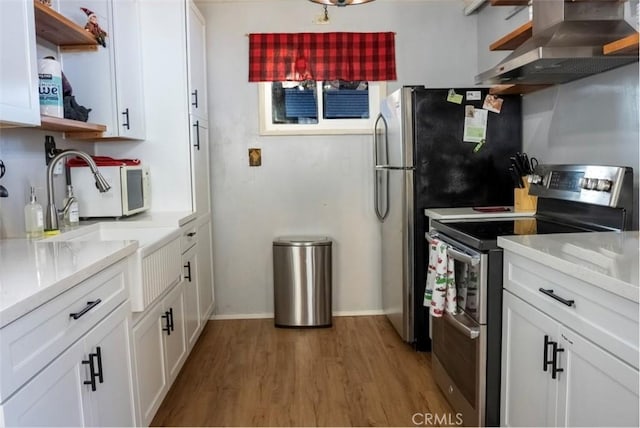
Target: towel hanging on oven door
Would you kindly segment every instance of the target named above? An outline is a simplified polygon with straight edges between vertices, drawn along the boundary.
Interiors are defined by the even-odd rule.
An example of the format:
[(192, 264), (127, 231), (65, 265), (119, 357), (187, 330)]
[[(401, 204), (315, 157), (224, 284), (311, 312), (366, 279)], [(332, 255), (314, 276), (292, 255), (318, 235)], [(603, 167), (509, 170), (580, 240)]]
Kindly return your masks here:
[(448, 245), (445, 242), (433, 237), (428, 238), (430, 250), (426, 285), (423, 305), (430, 308), (431, 315), (435, 317), (441, 317), (445, 311), (451, 314), (457, 314), (457, 302), (458, 298), (456, 289), (455, 270), (455, 266), (454, 259), (447, 254)]

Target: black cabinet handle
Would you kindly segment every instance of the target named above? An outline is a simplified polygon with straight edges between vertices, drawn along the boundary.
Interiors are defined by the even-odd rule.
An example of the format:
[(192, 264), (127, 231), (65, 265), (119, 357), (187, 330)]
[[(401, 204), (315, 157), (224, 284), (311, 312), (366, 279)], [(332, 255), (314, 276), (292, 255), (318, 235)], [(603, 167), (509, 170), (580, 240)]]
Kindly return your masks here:
[(199, 120), (197, 120), (195, 124), (191, 125), (194, 127), (195, 127), (196, 137), (196, 142), (194, 145), (199, 152), (200, 148), (200, 141), (199, 124)]
[(103, 375), (102, 357), (101, 354), (101, 347), (97, 346), (96, 349), (96, 353), (92, 355), (95, 356), (97, 361), (97, 366), (98, 370), (97, 374), (99, 383), (103, 383), (104, 378)]
[(171, 327), (169, 319), (169, 313), (167, 310), (164, 315), (161, 316), (161, 318), (165, 319), (166, 323), (166, 324), (162, 329), (162, 331), (166, 331), (168, 336), (170, 336), (171, 332)]
[(187, 236), (192, 237), (196, 235), (196, 232), (191, 232), (187, 233)]
[(173, 309), (171, 308), (169, 308), (169, 326), (172, 332), (173, 330), (174, 332), (174, 326), (173, 313)]
[(554, 294), (554, 290), (550, 289), (539, 288), (539, 291), (548, 296), (568, 306), (575, 306), (575, 301), (573, 300), (568, 300)]
[(552, 379), (556, 379), (556, 374), (564, 371), (564, 369), (560, 368), (558, 368), (558, 354), (565, 351), (564, 350), (563, 348), (559, 348), (556, 342), (552, 343), (553, 352), (552, 373)]
[(82, 383), (86, 385), (91, 385), (91, 389), (92, 391), (96, 391), (96, 384), (95, 379), (96, 377), (94, 364), (93, 359), (93, 355), (95, 354), (89, 354), (89, 358), (88, 360), (84, 360), (83, 359), (82, 364), (88, 364), (89, 366), (90, 376), (90, 380), (86, 380)]
[(198, 108), (198, 90), (196, 89), (190, 94), (194, 97), (194, 101), (190, 104), (196, 108)]
[(128, 130), (130, 129), (129, 110), (127, 107), (123, 113), (121, 114), (125, 116), (125, 120), (122, 126), (126, 128)]
[(98, 300), (87, 302), (87, 306), (84, 308), (79, 312), (74, 313), (70, 313), (70, 317), (71, 317), (75, 320), (79, 319), (81, 317), (100, 303), (101, 303), (101, 299), (96, 299)]
[(186, 279), (190, 282), (192, 281), (191, 276), (191, 268), (190, 261), (188, 261), (183, 267), (187, 269), (187, 275), (185, 275), (185, 279)]
[(544, 342), (543, 361), (543, 371), (547, 372), (547, 369), (548, 365), (552, 365), (553, 364), (553, 360), (549, 360), (548, 350), (549, 346), (550, 345), (556, 345), (556, 342), (552, 341), (549, 340), (549, 336), (545, 334), (544, 338)]

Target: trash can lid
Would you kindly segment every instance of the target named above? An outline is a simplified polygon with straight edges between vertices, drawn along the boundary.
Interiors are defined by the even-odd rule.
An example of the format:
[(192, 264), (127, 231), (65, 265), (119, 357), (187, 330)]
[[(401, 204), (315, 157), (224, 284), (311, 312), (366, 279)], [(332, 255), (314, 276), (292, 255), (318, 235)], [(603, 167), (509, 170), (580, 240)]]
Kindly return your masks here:
[(277, 237), (272, 243), (277, 246), (327, 246), (332, 244), (331, 238), (326, 237), (310, 236), (286, 236), (282, 237)]

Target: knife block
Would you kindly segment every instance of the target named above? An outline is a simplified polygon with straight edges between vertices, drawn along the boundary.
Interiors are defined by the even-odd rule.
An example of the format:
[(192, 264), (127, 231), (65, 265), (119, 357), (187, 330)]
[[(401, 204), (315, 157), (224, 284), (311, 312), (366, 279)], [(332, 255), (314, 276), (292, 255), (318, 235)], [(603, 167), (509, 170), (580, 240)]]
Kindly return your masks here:
[(525, 186), (524, 188), (514, 188), (514, 212), (536, 211), (537, 207), (537, 196), (529, 195), (529, 190), (530, 184), (527, 179), (527, 177), (522, 177), (522, 180)]

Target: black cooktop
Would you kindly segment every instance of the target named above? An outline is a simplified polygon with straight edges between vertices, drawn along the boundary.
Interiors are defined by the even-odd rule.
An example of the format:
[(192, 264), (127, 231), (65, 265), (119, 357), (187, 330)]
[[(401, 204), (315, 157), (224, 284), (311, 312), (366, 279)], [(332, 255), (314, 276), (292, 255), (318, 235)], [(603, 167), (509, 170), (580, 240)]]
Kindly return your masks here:
[(497, 237), (502, 236), (565, 233), (585, 232), (593, 230), (544, 220), (533, 217), (508, 219), (488, 219), (473, 221), (447, 220), (432, 220), (432, 228), (442, 233), (473, 248), (480, 250), (487, 250), (497, 248)]

